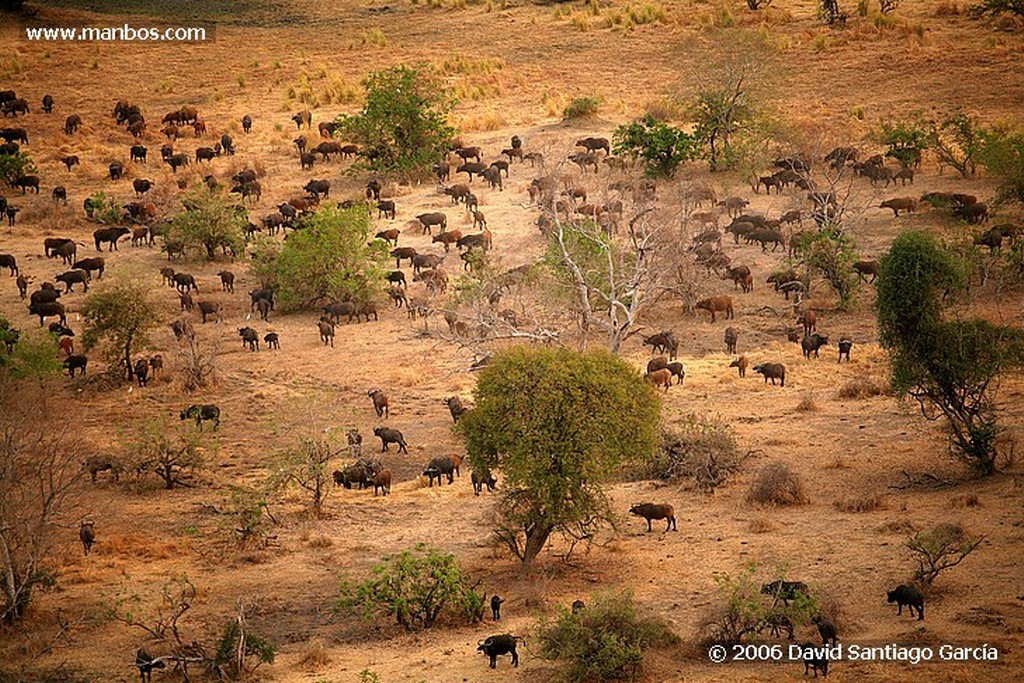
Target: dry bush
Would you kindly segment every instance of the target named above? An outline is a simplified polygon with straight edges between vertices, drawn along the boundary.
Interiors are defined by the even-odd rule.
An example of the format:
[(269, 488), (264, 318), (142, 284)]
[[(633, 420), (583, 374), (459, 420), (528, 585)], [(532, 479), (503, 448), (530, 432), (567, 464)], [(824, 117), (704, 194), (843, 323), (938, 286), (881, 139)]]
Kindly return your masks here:
[(820, 408), (813, 398), (813, 394), (809, 393), (801, 399), (795, 409), (799, 412), (816, 412), (820, 410)]
[(791, 471), (786, 463), (779, 461), (772, 461), (763, 466), (756, 476), (747, 495), (748, 502), (763, 505), (785, 506), (806, 504), (810, 501), (804, 490), (802, 479), (796, 472)]
[(308, 671), (321, 669), (331, 663), (331, 660), (328, 649), (322, 641), (318, 640), (310, 641), (299, 659), (299, 666), (303, 669)]
[(911, 521), (905, 518), (895, 520), (891, 520), (877, 527), (877, 530), (882, 533), (898, 534), (911, 533), (915, 532), (918, 528)]
[(842, 399), (855, 399), (859, 400), (881, 395), (886, 394), (886, 388), (879, 382), (872, 378), (864, 376), (859, 376), (845, 383), (839, 390), (838, 397)]
[(758, 534), (763, 533), (768, 533), (776, 530), (779, 528), (777, 524), (767, 517), (758, 517), (751, 520), (748, 526), (748, 530), (752, 533)]
[(179, 342), (177, 353), (178, 362), (181, 368), (182, 379), (184, 388), (187, 392), (192, 392), (199, 388), (207, 386), (214, 381), (217, 365), (217, 355), (219, 344), (215, 338), (200, 341), (196, 335), (185, 334)]
[(740, 453), (734, 436), (728, 424), (719, 418), (709, 418), (691, 413), (683, 419), (675, 430), (663, 432), (660, 449), (647, 464), (642, 474), (643, 478), (653, 478), (666, 480), (693, 477), (699, 491), (709, 492), (725, 483), (729, 475), (738, 470), (750, 453)]
[(971, 493), (973, 494), (967, 494), (954, 496), (949, 502), (949, 508), (981, 507), (981, 503), (977, 494)]
[(835, 502), (834, 507), (841, 512), (852, 513), (863, 513), (872, 512), (886, 507), (884, 494), (877, 492), (866, 496), (846, 498)]

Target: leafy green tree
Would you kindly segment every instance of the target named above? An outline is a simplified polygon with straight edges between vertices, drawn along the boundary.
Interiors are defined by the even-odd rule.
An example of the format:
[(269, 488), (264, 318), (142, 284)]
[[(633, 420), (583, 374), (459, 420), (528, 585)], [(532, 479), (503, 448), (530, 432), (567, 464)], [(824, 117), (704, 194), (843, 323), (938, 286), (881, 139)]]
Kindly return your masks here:
[(339, 134), (361, 145), (359, 154), (367, 161), (371, 170), (408, 176), (429, 173), (431, 165), (444, 155), (455, 131), (446, 121), (454, 102), (441, 82), (427, 73), (404, 65), (370, 73), (363, 84), (366, 91), (366, 100), (362, 111), (353, 115), (341, 115), (335, 120), (339, 125)]
[(278, 254), (269, 249), (262, 250), (258, 276), (279, 286), (278, 297), (283, 309), (309, 308), (325, 301), (351, 299), (358, 302), (370, 300), (383, 289), (387, 249), (379, 239), (368, 245), (372, 227), (368, 212), (361, 206), (343, 210), (327, 206), (322, 208), (307, 218), (304, 229), (291, 233)]
[(82, 345), (88, 350), (102, 344), (104, 357), (112, 369), (120, 367), (124, 370), (129, 381), (134, 377), (132, 355), (141, 351), (148, 344), (148, 334), (159, 318), (157, 310), (149, 296), (149, 287), (139, 279), (130, 278), (117, 281), (104, 280), (104, 285), (92, 291), (88, 296), (82, 310), (85, 326)]
[(456, 429), (464, 437), (473, 467), (494, 471), (501, 468), (505, 483), (498, 509), (500, 520), (497, 536), (524, 563), (532, 563), (554, 533), (558, 533), (572, 543), (589, 542), (601, 525), (614, 524), (615, 516), (603, 487), (625, 462), (647, 460), (658, 445), (659, 402), (653, 388), (629, 365), (608, 352), (576, 353), (567, 349), (518, 346), (497, 353), (481, 373), (475, 391), (476, 408), (460, 418)]
[(1024, 202), (1024, 132), (1004, 127), (997, 127), (983, 133), (983, 145), (978, 158), (989, 173), (999, 180), (998, 197), (999, 201), (1011, 201)]
[(647, 115), (640, 119), (620, 126), (612, 133), (615, 154), (628, 154), (644, 160), (645, 172), (648, 176), (670, 178), (684, 162), (696, 159), (698, 155), (698, 146), (695, 137), (666, 123), (655, 120), (653, 116)]
[(211, 260), (215, 258), (219, 247), (225, 254), (241, 254), (245, 244), (244, 232), (248, 222), (248, 218), (244, 211), (239, 211), (234, 204), (222, 193), (214, 192), (204, 184), (198, 184), (189, 190), (188, 194), (181, 200), (185, 209), (172, 218), (165, 237), (168, 241), (184, 245), (185, 248), (198, 250)]
[(881, 123), (877, 136), (880, 142), (888, 147), (885, 156), (894, 159), (904, 167), (916, 167), (920, 165), (922, 154), (929, 146), (931, 140), (927, 125), (918, 113), (910, 118), (889, 120)]
[(951, 166), (964, 177), (975, 174), (977, 158), (983, 147), (985, 130), (976, 118), (961, 111), (944, 116), (940, 119), (929, 121), (929, 145), (941, 163)]
[(832, 287), (839, 298), (839, 307), (845, 310), (849, 308), (854, 302), (859, 281), (857, 274), (852, 267), (857, 260), (856, 246), (850, 237), (837, 224), (827, 223), (820, 230), (804, 235), (801, 244), (802, 261), (812, 270), (820, 274)]
[(16, 154), (0, 154), (0, 180), (3, 180), (8, 186), (13, 187), (14, 181), (23, 176), (38, 173), (31, 157), (23, 152), (19, 152)]
[(342, 584), (339, 608), (354, 608), (362, 611), (364, 618), (370, 619), (376, 616), (394, 617), (396, 622), (407, 630), (417, 630), (432, 627), (444, 613), (449, 612), (468, 622), (479, 621), (484, 606), (483, 599), (469, 583), (469, 579), (461, 570), (454, 555), (442, 552), (426, 544), (421, 543), (394, 555), (387, 555), (371, 568), (371, 577), (360, 583), (345, 580)]
[(876, 302), (881, 344), (889, 352), (892, 369), (892, 386), (898, 393), (911, 396), (918, 401), (925, 416), (930, 419), (945, 419), (950, 429), (950, 448), (983, 476), (995, 470), (997, 454), (996, 438), (1001, 430), (997, 418), (993, 385), (1002, 371), (1024, 362), (1024, 335), (1018, 330), (976, 319), (962, 321), (945, 319), (948, 297), (967, 288), (967, 270), (965, 265), (931, 236), (913, 230), (899, 235), (880, 262)]
[(557, 607), (554, 617), (543, 619), (537, 629), (541, 658), (566, 661), (567, 666), (560, 678), (570, 683), (585, 683), (609, 681), (637, 680), (641, 672), (646, 650), (676, 643), (678, 639), (661, 619), (641, 615), (630, 592), (601, 594), (595, 597), (584, 610), (574, 613), (562, 606)]

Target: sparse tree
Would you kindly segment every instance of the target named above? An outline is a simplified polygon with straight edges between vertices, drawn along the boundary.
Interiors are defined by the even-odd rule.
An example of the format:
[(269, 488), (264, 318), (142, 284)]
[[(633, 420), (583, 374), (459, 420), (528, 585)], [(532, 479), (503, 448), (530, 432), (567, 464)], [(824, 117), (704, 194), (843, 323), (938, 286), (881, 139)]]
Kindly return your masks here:
[(162, 640), (172, 636), (179, 646), (185, 644), (179, 629), (179, 623), (192, 607), (197, 597), (196, 587), (186, 574), (181, 574), (170, 578), (160, 586), (158, 600), (151, 602), (138, 592), (129, 588), (126, 584), (121, 584), (113, 594), (104, 599), (106, 611), (110, 618), (127, 626), (140, 629), (156, 639)]
[(267, 542), (269, 532), (277, 522), (270, 512), (266, 492), (239, 487), (232, 488), (227, 517), (230, 521), (230, 534), (238, 545), (244, 548), (252, 546), (263, 547)]
[(185, 391), (192, 392), (200, 388), (208, 386), (214, 379), (217, 368), (217, 356), (219, 345), (218, 337), (207, 337), (201, 338), (193, 331), (183, 335), (179, 342), (177, 349), (178, 364), (181, 369), (181, 375)]
[(398, 174), (404, 176), (416, 176), (429, 174), (431, 165), (443, 156), (455, 132), (446, 120), (454, 103), (443, 85), (428, 73), (403, 65), (371, 73), (364, 82), (367, 97), (362, 111), (353, 115), (341, 115), (336, 121), (339, 125), (338, 134), (359, 144), (361, 148), (359, 153), (373, 171)]
[(129, 437), (126, 446), (130, 460), (139, 473), (151, 472), (161, 479), (166, 489), (172, 489), (176, 486), (193, 486), (188, 480), (205, 465), (205, 458), (203, 454), (204, 446), (201, 435), (193, 429), (179, 427), (175, 428), (167, 422), (154, 420), (141, 425), (134, 434)]
[(965, 290), (968, 270), (963, 263), (928, 234), (911, 230), (898, 236), (880, 262), (880, 275), (876, 283), (880, 342), (890, 355), (893, 388), (900, 394), (910, 395), (918, 401), (925, 417), (934, 420), (944, 418), (950, 430), (951, 449), (983, 476), (995, 471), (997, 454), (996, 438), (1000, 432), (994, 396), (996, 380), (1004, 370), (1024, 363), (1024, 335), (1017, 329), (993, 324), (981, 319), (946, 320), (949, 298)]
[(606, 335), (608, 349), (616, 354), (624, 341), (641, 331), (637, 324), (639, 317), (653, 301), (670, 274), (671, 264), (664, 256), (663, 250), (670, 247), (670, 230), (651, 218), (652, 211), (644, 210), (629, 222), (624, 236), (620, 237), (610, 234), (589, 220), (574, 222), (564, 221), (555, 213), (549, 236), (549, 246), (545, 260), (556, 276), (572, 293), (571, 299), (578, 309), (583, 331), (594, 329)]
[(520, 346), (498, 352), (480, 374), (475, 392), (475, 408), (462, 416), (455, 428), (464, 438), (472, 465), (493, 471), (500, 468), (506, 480), (498, 507), (498, 539), (526, 564), (533, 562), (553, 534), (560, 534), (571, 543), (590, 542), (601, 525), (614, 524), (615, 517), (603, 487), (622, 464), (634, 460), (645, 461), (656, 448), (659, 402), (653, 389), (629, 365), (607, 352), (576, 353), (566, 349)]
[(244, 231), (248, 222), (247, 212), (238, 210), (233, 202), (222, 193), (213, 191), (203, 182), (192, 187), (182, 199), (183, 210), (172, 217), (166, 236), (167, 241), (183, 245), (187, 249), (197, 250), (211, 260), (216, 258), (218, 248), (226, 255), (241, 255), (245, 242)]
[(329, 463), (331, 459), (339, 455), (341, 449), (333, 449), (326, 440), (305, 438), (297, 446), (278, 454), (269, 486), (270, 490), (282, 490), (293, 485), (302, 489), (309, 495), (309, 506), (315, 518), (323, 515), (323, 505), (331, 489)]
[(368, 244), (372, 227), (366, 207), (359, 206), (348, 210), (324, 207), (307, 218), (303, 229), (292, 234), (276, 255), (270, 250), (261, 251), (261, 265), (258, 274), (263, 280), (275, 283), (278, 288), (278, 300), (284, 309), (308, 308), (324, 302), (349, 298), (357, 302), (371, 301), (383, 288), (387, 251), (380, 240)]
[(48, 419), (55, 407), (50, 405), (47, 396), (57, 391), (36, 374), (31, 375), (35, 381), (18, 380), (9, 374), (9, 368), (0, 367), (0, 596), (0, 625), (17, 623), (26, 616), (35, 591), (53, 584), (56, 579), (55, 550), (63, 535), (70, 533), (61, 523), (75, 505), (75, 486), (83, 474), (76, 450), (70, 446), (66, 426)]
[(931, 585), (941, 572), (958, 565), (982, 543), (984, 536), (975, 537), (967, 533), (960, 524), (943, 523), (909, 537), (904, 544), (911, 552), (918, 567), (915, 573), (915, 579), (926, 585)]
[(976, 118), (963, 112), (957, 112), (929, 121), (929, 139), (930, 147), (941, 163), (951, 166), (964, 177), (975, 174), (977, 158), (983, 147), (985, 130)]
[(691, 76), (697, 85), (697, 92), (691, 107), (691, 115), (694, 122), (694, 136), (705, 148), (705, 154), (712, 172), (736, 167), (741, 161), (736, 144), (737, 139), (761, 136), (763, 127), (759, 121), (764, 118), (761, 112), (766, 91), (772, 79), (772, 65), (775, 60), (772, 48), (759, 36), (742, 33), (731, 39), (728, 50), (703, 66)]
[(120, 367), (126, 374), (128, 381), (134, 378), (132, 355), (144, 349), (148, 342), (148, 334), (158, 317), (157, 311), (149, 296), (149, 287), (142, 281), (136, 278), (126, 278), (121, 280), (109, 281), (105, 278), (103, 287), (98, 287), (88, 295), (82, 310), (85, 323), (83, 344), (87, 350), (103, 344), (103, 355), (109, 364), (112, 371)]

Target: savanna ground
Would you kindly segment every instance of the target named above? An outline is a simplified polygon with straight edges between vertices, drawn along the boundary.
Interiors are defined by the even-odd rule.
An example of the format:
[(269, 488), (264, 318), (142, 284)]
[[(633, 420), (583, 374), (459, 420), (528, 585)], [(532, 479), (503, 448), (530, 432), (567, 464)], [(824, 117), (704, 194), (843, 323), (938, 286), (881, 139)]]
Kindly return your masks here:
[[(220, 340), (215, 386), (187, 396), (175, 375), (175, 340), (164, 323), (153, 332), (152, 345), (167, 358), (167, 375), (142, 391), (95, 380), (66, 380), (59, 399), (82, 457), (119, 451), (132, 426), (160, 416), (172, 421), (188, 403), (218, 403), (225, 418), (196, 488), (132, 490), (105, 480), (83, 486), (79, 507), (68, 516), (56, 590), (40, 595), (23, 630), (2, 632), (0, 662), (26, 663), (57, 630), (57, 617), (88, 620), (72, 629), (37, 664), (67, 664), (94, 681), (130, 681), (135, 648), (161, 651), (140, 632), (103, 618), (97, 602), (123, 585), (151, 596), (169, 576), (186, 573), (199, 588), (198, 602), (182, 623), (186, 637), (213, 639), (239, 598), (260, 598), (255, 627), (279, 645), (278, 661), (258, 672), (267, 681), (354, 681), (367, 666), (385, 681), (552, 680), (557, 671), (525, 648), (518, 671), (505, 658), (493, 672), (474, 645), (490, 632), (528, 633), (537, 613), (603, 589), (627, 587), (690, 644), (703, 613), (719, 599), (713, 573), (736, 573), (751, 559), (805, 581), (840, 599), (844, 643), (989, 643), (1001, 649), (998, 663), (838, 664), (829, 672), (836, 680), (1014, 680), (1023, 668), (1022, 478), (1015, 465), (979, 482), (948, 457), (943, 429), (891, 396), (842, 399), (838, 390), (849, 382), (886, 381), (886, 357), (876, 344), (871, 287), (864, 286), (851, 313), (837, 312), (824, 284), (815, 285), (821, 331), (854, 338), (853, 362), (836, 365), (834, 345), (809, 362), (783, 336), (791, 315), (763, 279), (784, 257), (726, 241), (725, 250), (755, 273), (753, 294), (732, 293), (732, 284), (702, 277), (702, 292), (735, 294), (741, 353), (788, 365), (785, 389), (737, 377), (721, 342), (724, 323), (685, 313), (677, 302), (663, 299), (641, 321), (647, 329), (675, 329), (687, 380), (664, 396), (663, 420), (669, 427), (691, 412), (717, 416), (732, 426), (742, 449), (755, 452), (737, 475), (712, 495), (649, 481), (616, 484), (611, 495), (622, 512), (641, 499), (675, 504), (680, 532), (648, 534), (634, 517), (601, 537), (602, 545), (564, 565), (556, 542), (530, 574), (490, 541), (492, 494), (474, 498), (466, 476), (450, 486), (425, 490), (416, 474), (434, 456), (461, 451), (442, 398), (472, 395), (469, 350), (426, 335), (401, 312), (385, 308), (379, 322), (340, 326), (334, 350), (318, 343), (313, 313), (276, 315), (256, 329), (281, 333), (282, 351), (249, 353), (237, 342), (255, 280), (236, 262), (237, 294), (222, 294), (214, 274), (224, 263), (187, 263), (200, 282), (200, 297), (225, 304), (225, 323), (197, 325), (201, 338)], [(262, 172), (263, 198), (250, 213), (261, 217), (313, 177), (332, 179), (332, 198), (358, 195), (363, 179), (339, 175), (346, 161), (298, 171), (290, 114), (310, 107), (315, 124), (356, 107), (360, 79), (369, 69), (416, 60), (437, 65), (460, 99), (453, 121), (492, 160), (514, 132), (550, 159), (562, 158), (582, 134), (603, 134), (673, 95), (688, 95), (701, 65), (728, 51), (741, 28), (764, 34), (780, 55), (769, 95), (788, 136), (819, 153), (838, 143), (872, 147), (864, 138), (881, 119), (916, 109), (964, 107), (990, 122), (1011, 119), (1024, 99), (1020, 33), (964, 16), (962, 2), (905, 2), (891, 26), (855, 15), (841, 32), (820, 26), (812, 1), (782, 1), (756, 14), (740, 3), (670, 2), (647, 8), (663, 16), (648, 24), (604, 26), (619, 6), (540, 6), (527, 3), (393, 3), (385, 14), (368, 4), (312, 2), (92, 2), (88, 14), (75, 1), (32, 4), (35, 25), (214, 22), (217, 41), (199, 45), (32, 44), (8, 20), (0, 38), (0, 85), (28, 98), (34, 111), (15, 125), (27, 126), (44, 191), (37, 197), (4, 192), (22, 209), (17, 226), (0, 230), (0, 247), (39, 281), (60, 271), (42, 256), (42, 237), (67, 234), (91, 247), (91, 225), (80, 212), (82, 199), (100, 188), (128, 202), (131, 177), (154, 178), (161, 206), (172, 207), (174, 177), (154, 159), (162, 140), (154, 124), (166, 110), (197, 105), (211, 133), (176, 145), (185, 152), (230, 131), (239, 153), (211, 163), (219, 178), (251, 165)], [(307, 520), (297, 496), (277, 505), (273, 542), (262, 551), (225, 550), (225, 525), (209, 510), (226, 506), (229, 485), (258, 483), (271, 454), (305, 436), (327, 434), (341, 443), (345, 429), (358, 427), (370, 452), (377, 421), (365, 391), (380, 386), (393, 397), (389, 425), (404, 431), (411, 453), (382, 456), (398, 477), (391, 497), (338, 489), (328, 498), (326, 519)], [(387, 623), (369, 627), (333, 610), (340, 574), (360, 575), (379, 557), (423, 541), (455, 554), (481, 587), (506, 598), (503, 623), (402, 634)], [(884, 594), (910, 574), (905, 533), (942, 521), (958, 521), (987, 539), (963, 565), (940, 578), (924, 624), (896, 615)], [(961, 180), (927, 160), (913, 188), (893, 191), (855, 183), (858, 212), (850, 227), (863, 256), (878, 256), (901, 228), (921, 227), (949, 236), (960, 230), (944, 211), (897, 218), (873, 206), (886, 197), (943, 189), (992, 196), (985, 177)], [(545, 247), (524, 189), (536, 173), (518, 164), (504, 192), (478, 190), (502, 265), (510, 267), (538, 259)], [(687, 644), (649, 656), (644, 680), (797, 680), (803, 668), (794, 665), (713, 664)], [(793, 509), (761, 509), (744, 502), (749, 483), (761, 462), (782, 459), (802, 476), (811, 503)], [(140, 104), (149, 120), (150, 165), (128, 165), (127, 179), (113, 184), (105, 176), (109, 161), (126, 159), (132, 139), (110, 119), (117, 98)], [(169, 321), (177, 317), (177, 296), (159, 283), (160, 251), (126, 245), (108, 256), (108, 274), (146, 278)], [(429, 184), (386, 188), (398, 203), (398, 228), (424, 210), (446, 210), (464, 230), (470, 222)], [(708, 175), (694, 164), (682, 177), (709, 179), (720, 195), (741, 194), (771, 216), (800, 205), (799, 194), (754, 195), (739, 176)], [(1001, 322), (1020, 323), (1019, 290), (998, 279), (975, 292), (975, 310)], [(1001, 386), (1000, 407), (1010, 438), (1020, 438), (1023, 384), (1009, 376)], [(578, 95), (599, 97), (599, 113), (581, 123), (561, 124), (561, 108)], [(34, 327), (6, 276), (0, 311), (25, 330)], [(98, 544), (84, 559), (74, 530), (84, 514), (96, 520)], [(839, 513), (833, 504), (879, 494), (885, 502), (871, 513)], [(959, 483), (943, 488), (896, 488), (925, 472)], [(640, 369), (650, 357), (635, 336), (621, 353)], [(71, 138), (61, 132), (64, 116), (81, 113), (85, 130)], [(53, 206), (48, 191), (57, 183), (69, 187), (69, 207)], [(75, 329), (83, 294), (65, 296)], [(57, 158), (78, 153), (83, 164), (68, 174)], [(46, 92), (58, 102), (53, 116), (37, 111)], [(429, 248), (427, 238), (409, 230), (402, 243)], [(243, 136), (238, 119), (247, 112), (255, 120), (253, 133)], [(608, 179), (602, 175), (580, 181), (594, 191)]]

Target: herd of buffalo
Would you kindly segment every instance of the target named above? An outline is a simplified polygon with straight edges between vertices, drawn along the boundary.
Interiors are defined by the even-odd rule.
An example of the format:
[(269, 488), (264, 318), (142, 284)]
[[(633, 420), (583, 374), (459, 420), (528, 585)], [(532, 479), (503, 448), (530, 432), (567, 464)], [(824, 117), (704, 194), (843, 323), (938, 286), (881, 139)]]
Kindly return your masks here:
[[(773, 171), (751, 183), (754, 193), (805, 193), (807, 208), (791, 209), (775, 217), (746, 211), (750, 200), (735, 195), (720, 199), (709, 185), (697, 182), (685, 190), (689, 225), (696, 226), (692, 243), (683, 246), (705, 270), (734, 288), (693, 302), (694, 314), (706, 313), (711, 323), (737, 320), (738, 297), (751, 292), (757, 279), (749, 265), (737, 262), (747, 244), (763, 255), (778, 250), (787, 258), (764, 281), (794, 306), (794, 327), (785, 331), (786, 339), (799, 344), (807, 361), (830, 343), (830, 335), (818, 332), (820, 313), (802, 305), (810, 294), (811, 275), (792, 266), (804, 246), (805, 220), (820, 227), (844, 211), (835, 192), (813, 177), (811, 160), (795, 155), (775, 160)], [(449, 154), (432, 166), (438, 184), (437, 207), (406, 215), (395, 197), (382, 197), (383, 182), (369, 178), (363, 196), (337, 201), (339, 208), (364, 204), (384, 224), (374, 238), (386, 243), (396, 268), (386, 275), (386, 293), (396, 307), (406, 306), (410, 317), (426, 315), (448, 288), (451, 275), (446, 265), (454, 247), (465, 271), (474, 268), (474, 256), (495, 247), (478, 193), (503, 191), (514, 167), (545, 170), (544, 154), (528, 150), (520, 136), (488, 162), (483, 149), (454, 140)], [(117, 265), (119, 242), (150, 249), (160, 237), (168, 262), (181, 261), (186, 247), (166, 239), (168, 221), (160, 218), (161, 208), (147, 198), (154, 187), (168, 180), (140, 178), (152, 158), (146, 143), (155, 134), (140, 106), (121, 100), (111, 109), (112, 125), (132, 137), (125, 145), (126, 160), (109, 160), (107, 170), (113, 193), (131, 166), (133, 197), (122, 205), (118, 225), (102, 225), (93, 231), (93, 246), (100, 255), (78, 258), (82, 242), (71, 237), (47, 235), (42, 245), (47, 260), (59, 259), (67, 269), (48, 277), (23, 272), (14, 253), (0, 253), (0, 264), (16, 281), (19, 297), (43, 327), (48, 318), (57, 318), (50, 326), (70, 377), (86, 373), (88, 358), (75, 352), (66, 301)], [(588, 219), (613, 234), (622, 222), (623, 200), (589, 204), (582, 180), (605, 172), (619, 179), (609, 187), (647, 202), (656, 202), (657, 185), (649, 180), (631, 181), (619, 172), (630, 163), (613, 155), (606, 137), (584, 137), (567, 160), (579, 169), (575, 178), (537, 174), (527, 188), (531, 205), (540, 210), (536, 224), (545, 235), (554, 221)], [(331, 196), (331, 181), (313, 178), (303, 186), (304, 195), (284, 198), (261, 217), (249, 218), (266, 191), (255, 168), (230, 174), (229, 192), (239, 196), (238, 211), (248, 225), (247, 234), (265, 231), (271, 236), (302, 229), (305, 218)], [(157, 131), (166, 140), (158, 154), (174, 178), (186, 166), (212, 165), (218, 157), (235, 155), (241, 144), (224, 132), (212, 146), (203, 145), (188, 153), (175, 148), (185, 138), (203, 139), (209, 131), (196, 107), (186, 106), (163, 115)], [(305, 171), (359, 154), (359, 146), (337, 142), (332, 122), (318, 124), (319, 142), (309, 139), (313, 115), (305, 110), (290, 117), (300, 134), (293, 141), (298, 169)], [(170, 325), (178, 340), (194, 334), (189, 316), (198, 308), (200, 322), (223, 321), (225, 306), (217, 297), (194, 300), (200, 291), (196, 276), (169, 265), (160, 270), (164, 283), (177, 290), (181, 316)], [(839, 147), (821, 161), (834, 172), (848, 170), (872, 187), (906, 186), (915, 182), (915, 166), (888, 167), (881, 155), (862, 158), (857, 148)], [(990, 207), (970, 194), (929, 192), (919, 197), (892, 197), (880, 203), (896, 217), (917, 211), (922, 204), (945, 209), (972, 226), (989, 221)], [(345, 488), (373, 489), (374, 495), (391, 493), (393, 474), (378, 460), (361, 456), (362, 435), (354, 430), (347, 435), (353, 463), (333, 472), (334, 483)], [(646, 366), (646, 380), (665, 390), (683, 383), (686, 373), (678, 358), (680, 343), (671, 329), (642, 338), (653, 356)], [(326, 301), (315, 324), (321, 343), (334, 348), (337, 324), (379, 320), (379, 302), (367, 299)], [(0, 155), (16, 155), (38, 137), (42, 124), (0, 127)], [(460, 477), (461, 456), (433, 457), (421, 472), (431, 486)], [(493, 669), (498, 656), (508, 654), (518, 666), (517, 637), (503, 633), (478, 643)], [(249, 293), (249, 311), (267, 323), (275, 305), (275, 287), (263, 282)], [(74, 170), (88, 154), (83, 150), (60, 157), (70, 180), (52, 184), (52, 201), (66, 204), (73, 188)], [(735, 322), (724, 329), (724, 346), (741, 379), (752, 362), (739, 351), (742, 331)], [(652, 520), (666, 520), (666, 531), (677, 529), (673, 505), (644, 503), (629, 508), (652, 528)], [(0, 91), (0, 108), (5, 118), (32, 120), (30, 102), (11, 91)], [(887, 599), (924, 619), (924, 598), (914, 587), (898, 586)], [(1017, 227), (1003, 223), (976, 236), (975, 243), (996, 250), (1019, 235)], [(214, 404), (195, 404), (181, 410), (180, 419), (220, 426), (221, 410)], [(142, 387), (163, 369), (163, 356), (158, 353), (125, 369)], [(61, 129), (68, 147), (104, 121), (87, 121), (72, 111)], [(786, 387), (786, 365), (767, 359), (751, 366), (766, 382)], [(400, 430), (381, 425), (372, 430), (385, 453), (393, 443), (401, 454), (408, 453), (406, 439)], [(764, 585), (763, 591), (779, 600), (792, 600), (809, 589), (801, 581)], [(475, 496), (494, 489), (498, 479), (489, 471), (474, 469), (470, 477)], [(47, 185), (36, 173), (10, 179), (9, 186), (24, 195)], [(389, 419), (392, 401), (378, 388), (367, 392), (378, 420)], [(247, 325), (237, 330), (244, 347), (258, 352), (261, 332)], [(861, 278), (872, 283), (879, 273), (877, 260), (864, 259), (853, 266)], [(221, 297), (234, 295), (235, 273), (225, 268), (217, 273)], [(815, 622), (824, 643), (836, 642), (836, 628), (820, 615)], [(0, 211), (14, 227), (21, 207), (0, 196)], [(473, 233), (450, 227), (448, 211), (465, 212)], [(849, 360), (854, 339), (845, 334), (837, 338), (838, 362)], [(80, 536), (86, 555), (96, 539), (92, 523), (81, 525)], [(444, 399), (455, 422), (468, 409), (457, 396)], [(459, 335), (470, 331), (457, 314), (446, 314), (449, 329)], [(280, 333), (269, 329), (261, 336), (267, 349), (280, 350)], [(502, 274), (507, 282), (519, 282), (529, 263)], [(61, 108), (48, 94), (42, 100), (43, 117)], [(101, 208), (86, 199), (82, 204), (88, 221)], [(249, 114), (240, 119), (245, 136), (257, 123)], [(408, 280), (422, 284), (423, 294), (408, 296)], [(212, 172), (202, 178), (212, 188), (223, 187)], [(226, 257), (242, 256), (225, 244), (219, 245)], [(827, 660), (809, 665), (827, 674)], [(396, 221), (399, 215), (408, 216), (403, 230)], [(491, 603), (497, 620), (501, 601)], [(775, 625), (792, 634), (792, 624)]]

